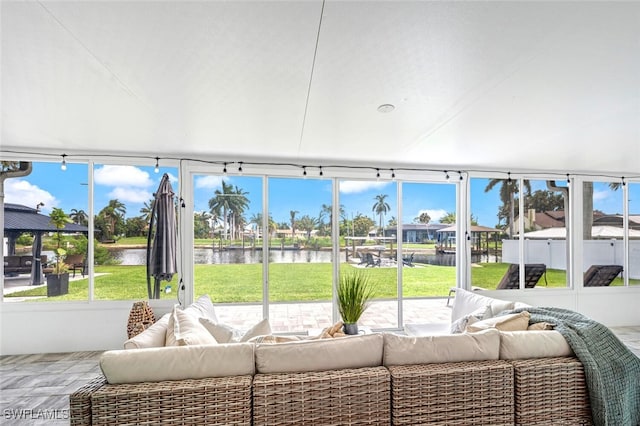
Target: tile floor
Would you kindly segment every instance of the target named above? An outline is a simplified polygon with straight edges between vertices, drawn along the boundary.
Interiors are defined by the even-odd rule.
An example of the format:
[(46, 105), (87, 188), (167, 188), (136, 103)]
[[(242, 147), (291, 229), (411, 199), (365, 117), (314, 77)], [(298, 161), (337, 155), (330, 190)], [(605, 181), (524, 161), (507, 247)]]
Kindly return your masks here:
[[(0, 424), (24, 426), (31, 425), (69, 425), (69, 408), (68, 395), (100, 373), (98, 362), (101, 352), (77, 352), (67, 353), (0, 356)], [(640, 357), (640, 326), (618, 327), (612, 329), (616, 334), (634, 353)]]

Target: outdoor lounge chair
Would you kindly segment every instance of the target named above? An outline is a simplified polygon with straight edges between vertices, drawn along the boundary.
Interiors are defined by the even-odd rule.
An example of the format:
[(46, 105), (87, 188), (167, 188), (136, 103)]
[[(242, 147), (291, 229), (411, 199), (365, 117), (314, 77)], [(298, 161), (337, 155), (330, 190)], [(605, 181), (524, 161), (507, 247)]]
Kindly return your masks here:
[(584, 287), (609, 286), (618, 275), (622, 273), (623, 269), (622, 265), (591, 265), (584, 275)]
[(413, 264), (414, 253), (412, 253), (407, 257), (403, 257), (403, 264), (407, 266), (411, 267), (415, 266)]
[[(545, 285), (547, 284), (546, 279), (546, 264), (525, 264), (525, 288), (534, 288), (542, 276), (545, 275)], [(510, 264), (503, 277), (496, 288), (497, 290), (506, 289), (519, 289), (519, 264)], [(451, 295), (456, 292), (456, 287), (449, 288), (450, 289), (447, 301), (447, 306), (449, 306)], [(484, 288), (478, 287), (472, 287), (472, 291), (484, 290)]]
[[(546, 264), (525, 264), (525, 288), (534, 288), (540, 279), (546, 272)], [(519, 264), (510, 264), (509, 267), (496, 289), (519, 289)], [(545, 277), (545, 284), (546, 282), (546, 275)]]

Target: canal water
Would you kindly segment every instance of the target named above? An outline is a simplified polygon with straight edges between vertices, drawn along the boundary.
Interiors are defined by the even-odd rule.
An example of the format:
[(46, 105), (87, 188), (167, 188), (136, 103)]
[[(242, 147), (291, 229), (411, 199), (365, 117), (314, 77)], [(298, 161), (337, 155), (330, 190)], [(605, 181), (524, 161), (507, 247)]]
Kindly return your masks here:
[[(239, 264), (260, 263), (264, 260), (262, 250), (241, 249), (220, 251), (200, 248), (194, 248), (194, 264)], [(276, 250), (269, 250), (269, 262), (274, 263), (332, 263), (332, 252), (324, 250)], [(120, 249), (109, 251), (123, 265), (146, 265), (146, 249)], [(445, 266), (455, 266), (455, 254), (426, 254), (414, 253), (413, 263), (418, 263)], [(472, 255), (472, 262), (496, 262), (495, 258), (487, 259), (487, 256)], [(345, 252), (340, 252), (340, 262), (345, 262)]]

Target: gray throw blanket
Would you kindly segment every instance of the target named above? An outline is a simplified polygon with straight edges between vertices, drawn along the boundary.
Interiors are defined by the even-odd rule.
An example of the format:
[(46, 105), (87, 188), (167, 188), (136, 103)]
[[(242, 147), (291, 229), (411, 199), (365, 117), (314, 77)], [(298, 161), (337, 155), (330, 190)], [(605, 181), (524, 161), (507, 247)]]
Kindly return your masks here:
[(605, 326), (579, 313), (564, 309), (548, 307), (529, 307), (515, 310), (508, 313), (527, 311), (531, 314), (530, 323), (546, 322), (555, 324), (555, 330), (561, 333), (583, 365), (590, 398), (593, 421), (596, 426), (640, 426), (640, 359), (634, 354)]

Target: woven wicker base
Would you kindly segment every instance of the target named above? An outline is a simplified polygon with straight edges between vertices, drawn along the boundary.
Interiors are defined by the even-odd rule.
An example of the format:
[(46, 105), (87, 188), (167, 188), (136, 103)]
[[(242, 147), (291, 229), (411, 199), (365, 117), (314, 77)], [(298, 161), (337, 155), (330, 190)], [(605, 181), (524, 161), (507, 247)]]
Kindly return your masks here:
[(254, 397), (253, 414), (254, 425), (336, 425), (383, 424), (390, 425), (390, 381), (388, 369), (381, 367), (334, 371), (279, 374), (258, 374), (254, 375), (253, 392)]
[(477, 361), (469, 362), (399, 366), (389, 367), (392, 383), (392, 417), (394, 425), (418, 425), (422, 424), (437, 425), (513, 425), (514, 418), (513, 403), (513, 368), (509, 363), (502, 361)]
[(101, 375), (83, 386), (70, 395), (69, 403), (70, 407), (70, 426), (87, 426), (91, 425), (91, 394), (102, 387), (107, 383), (105, 377)]
[(515, 417), (517, 425), (592, 425), (588, 390), (586, 384), (583, 367), (579, 360), (575, 358), (547, 358), (511, 361), (515, 370)]
[[(251, 425), (251, 388), (252, 376), (234, 376), (225, 378), (207, 378), (203, 379), (115, 385), (105, 384), (92, 392), (88, 389), (74, 393), (70, 402), (77, 408), (72, 408), (72, 425), (81, 424), (104, 425), (216, 425)], [(86, 414), (85, 407), (80, 405), (80, 401), (86, 398), (89, 391), (91, 402), (90, 408), (91, 424), (84, 420), (76, 419), (74, 414)]]

